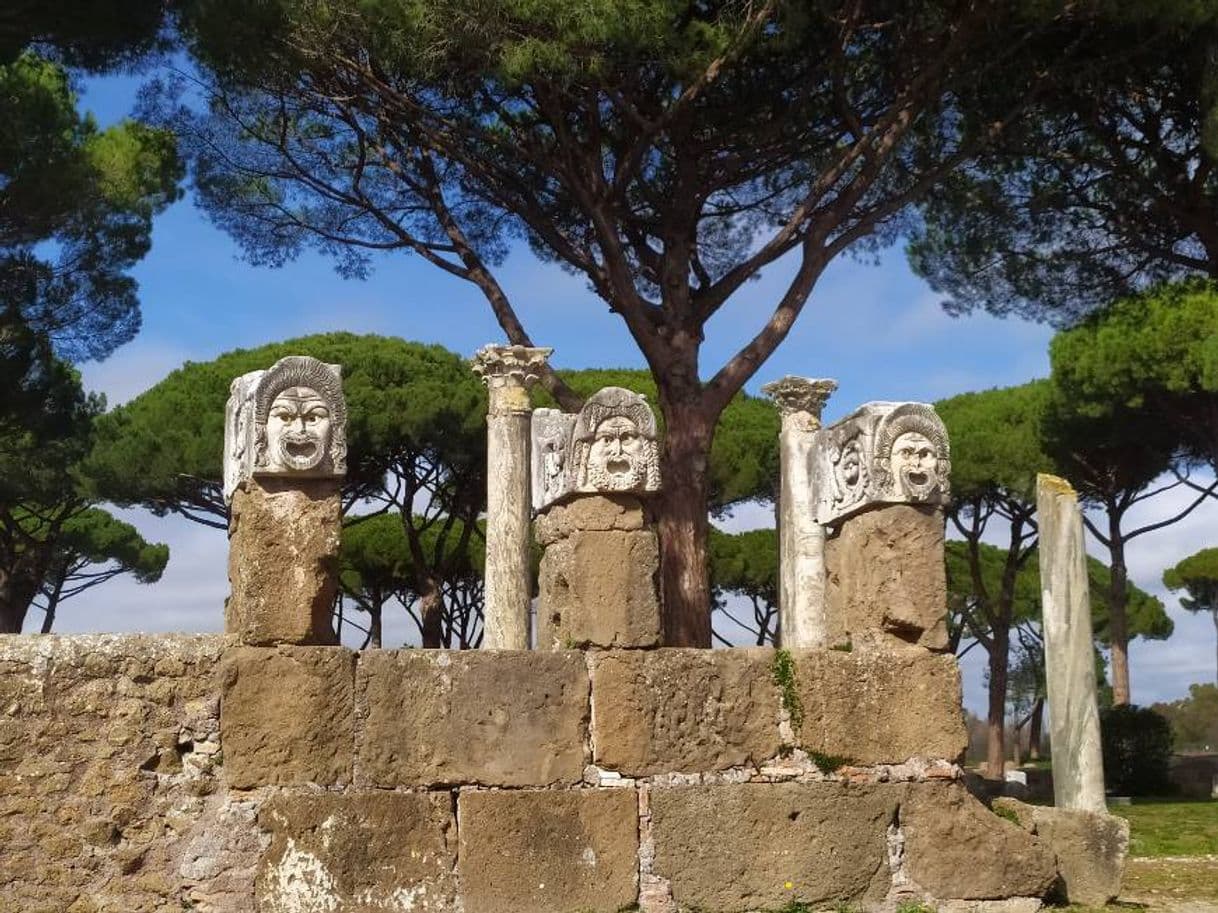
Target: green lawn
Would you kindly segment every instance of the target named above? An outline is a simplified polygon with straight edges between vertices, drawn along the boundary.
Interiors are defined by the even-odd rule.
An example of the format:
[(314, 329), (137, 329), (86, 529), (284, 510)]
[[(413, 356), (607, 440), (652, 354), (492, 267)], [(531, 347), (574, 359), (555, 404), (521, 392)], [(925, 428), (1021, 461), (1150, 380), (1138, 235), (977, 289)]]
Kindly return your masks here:
[(1218, 855), (1218, 801), (1196, 801), (1190, 802), (1147, 800), (1136, 801), (1130, 806), (1109, 806), (1109, 812), (1125, 818), (1130, 822), (1131, 834), (1130, 855), (1134, 857), (1150, 857)]

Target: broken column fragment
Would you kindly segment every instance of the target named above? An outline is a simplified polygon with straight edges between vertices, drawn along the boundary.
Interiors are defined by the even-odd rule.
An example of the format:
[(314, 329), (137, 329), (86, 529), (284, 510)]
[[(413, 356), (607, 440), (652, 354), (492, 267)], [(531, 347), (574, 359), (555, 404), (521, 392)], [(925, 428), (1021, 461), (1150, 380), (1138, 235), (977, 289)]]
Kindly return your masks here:
[(346, 408), (341, 386), (341, 368), (307, 356), (287, 356), (268, 369), (248, 373), (233, 381), (225, 413), (224, 495), (230, 507), (229, 536), (229, 577), (232, 591), (226, 606), (226, 631), (249, 645), (337, 643), (330, 619), (337, 586), (337, 567), (341, 525), (340, 489), (346, 473)]
[(1054, 782), (1055, 804), (1058, 808), (1100, 812), (1106, 811), (1089, 588), (1082, 514), (1075, 491), (1064, 479), (1040, 473), (1037, 478), (1037, 511), (1040, 535), (1039, 556), (1042, 591), (1047, 690), (1050, 712), (1050, 736), (1054, 751)]

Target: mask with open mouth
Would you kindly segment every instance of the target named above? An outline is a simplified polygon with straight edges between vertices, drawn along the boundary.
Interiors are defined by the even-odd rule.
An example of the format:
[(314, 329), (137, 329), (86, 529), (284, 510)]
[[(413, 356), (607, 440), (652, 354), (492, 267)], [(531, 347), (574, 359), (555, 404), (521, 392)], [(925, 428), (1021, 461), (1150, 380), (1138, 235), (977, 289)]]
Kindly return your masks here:
[(609, 387), (602, 389), (588, 399), (576, 422), (573, 432), (573, 490), (582, 492), (639, 493), (659, 490), (660, 480), (655, 417), (644, 397), (623, 388)]
[(950, 455), (946, 430), (931, 406), (917, 403), (902, 403), (882, 419), (876, 435), (877, 496), (884, 500), (917, 502), (944, 501), (950, 496)]
[(891, 459), (891, 470), (897, 485), (912, 500), (924, 500), (930, 497), (939, 484), (937, 451), (933, 443), (923, 434), (916, 432), (905, 432), (894, 442)]
[(331, 419), (330, 410), (325, 401), (317, 391), (308, 387), (291, 387), (279, 393), (272, 403), (266, 426), (268, 457), (288, 471), (305, 472), (316, 468), (322, 461), (329, 447), (331, 432)]

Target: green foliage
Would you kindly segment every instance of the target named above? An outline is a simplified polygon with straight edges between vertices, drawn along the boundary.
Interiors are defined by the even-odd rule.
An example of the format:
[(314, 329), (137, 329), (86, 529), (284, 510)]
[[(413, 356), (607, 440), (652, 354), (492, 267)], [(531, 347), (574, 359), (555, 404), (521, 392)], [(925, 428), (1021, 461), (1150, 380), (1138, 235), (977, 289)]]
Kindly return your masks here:
[[(717, 423), (709, 460), (710, 509), (718, 513), (735, 504), (752, 500), (772, 500), (777, 489), (779, 413), (768, 400), (739, 392), (725, 408)], [(579, 395), (585, 397), (606, 386), (619, 386), (645, 395), (658, 413), (656, 381), (648, 371), (628, 369), (587, 369), (559, 372), (562, 379)], [(551, 396), (538, 389), (533, 397), (538, 406), (557, 407)], [(664, 415), (657, 414), (662, 434), (664, 426)]]
[(1043, 450), (1040, 429), (1050, 392), (1049, 381), (1037, 380), (1023, 385), (964, 394), (936, 402), (935, 408), (947, 428), (951, 445), (953, 494), (960, 500), (1005, 494), (1029, 503), (1035, 499), (1036, 473), (1052, 471), (1054, 462)]
[(1218, 548), (1206, 548), (1181, 561), (1163, 573), (1163, 583), (1173, 592), (1183, 590), (1188, 594), (1180, 597), (1180, 604), (1188, 611), (1218, 613)]
[(1144, 294), (1119, 300), (1078, 327), (1056, 335), (1051, 345), (1054, 383), (1080, 420), (1091, 420), (1091, 425), (1126, 424), (1132, 415), (1138, 421), (1134, 433), (1141, 434), (1147, 425), (1157, 425), (1169, 431), (1164, 447), (1185, 446), (1194, 458), (1218, 467), (1218, 429), (1213, 418), (1218, 408), (1218, 287), (1209, 282), (1196, 281), (1157, 288)]
[[(348, 412), (348, 501), (382, 479), (390, 462), (405, 454), (427, 454), (446, 465), (474, 468), (484, 464), (485, 391), (462, 359), (438, 346), (426, 346), (393, 338), (336, 333), (298, 338), (255, 348), (235, 350), (206, 363), (188, 363), (99, 422), (97, 443), (87, 469), (101, 495), (120, 504), (142, 503), (158, 512), (174, 511), (224, 528), (226, 513), (221, 494), (224, 406), (232, 379), (248, 371), (265, 368), (287, 354), (305, 354), (343, 366), (343, 383)], [(474, 484), (469, 485), (463, 496), (481, 498)]]
[(28, 47), (35, 46), (40, 52), (62, 64), (95, 72), (118, 68), (128, 68), (146, 55), (163, 47), (165, 43), (162, 27), (167, 7), (160, 0), (9, 0), (0, 23), (0, 64), (8, 63)]
[(56, 545), (57, 551), (66, 558), (66, 564), (99, 565), (114, 561), (123, 572), (132, 574), (139, 583), (152, 583), (159, 580), (168, 561), (170, 551), (166, 545), (147, 542), (132, 525), (119, 520), (105, 510), (90, 508), (75, 515), (65, 523)]
[(913, 900), (908, 900), (900, 903), (897, 907), (897, 913), (937, 913), (934, 907), (926, 903)]
[(394, 601), (406, 611), (426, 638), (426, 609), (420, 606), (420, 583), (435, 583), (441, 592), (435, 634), (441, 646), (448, 648), (474, 646), (480, 637), (482, 580), (484, 565), (484, 533), (480, 527), (467, 533), (462, 522), (444, 517), (411, 516), (413, 543), (407, 533), (406, 520), (397, 512), (350, 518), (342, 533), (339, 582), (342, 593), (370, 617), (369, 643), (381, 647), (380, 632), (384, 609)]
[[(1177, 857), (1186, 856), (1201, 857), (1218, 855), (1218, 819), (1213, 801), (1180, 802), (1176, 801), (1139, 801), (1130, 805), (1110, 806), (1109, 813), (1128, 819), (1130, 826), (1130, 855), (1138, 857)], [(1187, 878), (1171, 878), (1168, 883), (1160, 886), (1164, 892), (1178, 896)], [(1215, 887), (1212, 878), (1212, 869), (1202, 869), (1199, 873), (1201, 879), (1209, 878), (1211, 895)]]
[(1088, 39), (1089, 51), (1102, 54), (1108, 41), (1141, 32), (1126, 19), (1129, 12), (1153, 17), (1156, 26), (1125, 56), (1116, 74), (1084, 67), (1039, 100), (985, 157), (955, 172), (928, 201), (923, 222), (910, 245), (911, 264), (939, 291), (947, 293), (952, 311), (983, 308), (997, 314), (1018, 313), (1066, 324), (1132, 291), (1192, 275), (1213, 276), (1218, 262), (1218, 237), (1213, 230), (1218, 178), (1211, 166), (1217, 154), (1218, 101), (1212, 51), (1218, 30), (1213, 4), (1184, 0), (1167, 0), (1161, 3), (1125, 3), (1116, 17), (1116, 33), (1097, 29)]
[(990, 810), (998, 816), (1020, 827), (1020, 820), (1018, 815), (1012, 808), (1002, 805), (993, 805)]
[[(1127, 610), (1130, 636), (1163, 641), (1171, 635), (1174, 626), (1161, 600), (1129, 582)], [(1012, 618), (1015, 624), (1038, 622), (1041, 614), (1041, 585), (1038, 555), (1034, 549), (1016, 574)], [(1093, 633), (1098, 643), (1108, 645), (1110, 584), (1111, 572), (1102, 562), (1089, 555), (1087, 559)], [(969, 569), (966, 543), (950, 540), (946, 545), (946, 551), (949, 604), (957, 605), (963, 602), (974, 602), (978, 597), (973, 587)], [(982, 543), (979, 550), (982, 573), (988, 591), (996, 592), (1006, 557), (1006, 550)]]
[(809, 759), (821, 770), (827, 773), (831, 773), (836, 771), (842, 767), (851, 764), (853, 759), (846, 756), (831, 755), (815, 751), (809, 751), (805, 749)]
[(798, 690), (797, 674), (793, 657), (789, 650), (777, 649), (772, 662), (772, 679), (779, 689), (782, 707), (787, 712), (793, 732), (798, 733), (803, 723), (803, 709)]
[[(757, 646), (775, 642), (777, 633), (778, 589), (777, 532), (770, 528), (730, 534), (711, 528), (708, 552), (711, 571), (711, 587), (716, 599), (716, 609), (738, 625), (755, 635)], [(741, 597), (752, 605), (753, 614), (752, 620), (743, 619), (729, 610), (727, 600), (729, 596)]]
[(1204, 684), (1190, 685), (1188, 697), (1173, 702), (1154, 704), (1151, 709), (1168, 719), (1171, 725), (1174, 738), (1174, 746), (1177, 751), (1212, 751), (1218, 748), (1218, 686), (1212, 683)]
[(177, 197), (182, 172), (172, 132), (128, 120), (102, 131), (89, 115), (80, 115), (68, 73), (58, 64), (28, 51), (0, 63), (0, 297), (5, 323), (19, 322), (55, 342), (58, 352), (67, 358), (102, 357), (133, 336), (140, 325), (136, 284), (127, 271), (149, 251), (152, 217)]
[(1100, 720), (1105, 782), (1109, 792), (1116, 795), (1139, 796), (1162, 795), (1169, 791), (1168, 768), (1173, 746), (1173, 737), (1169, 721), (1151, 709), (1126, 704), (1102, 710)]

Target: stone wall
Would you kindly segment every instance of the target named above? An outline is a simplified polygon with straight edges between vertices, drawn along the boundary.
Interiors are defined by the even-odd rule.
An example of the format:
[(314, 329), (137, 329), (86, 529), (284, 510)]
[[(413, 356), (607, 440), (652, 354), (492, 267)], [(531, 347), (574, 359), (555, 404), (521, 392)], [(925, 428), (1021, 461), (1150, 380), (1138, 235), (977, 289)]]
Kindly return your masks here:
[(759, 649), (551, 652), (348, 651), (338, 647), (235, 647), (218, 637), (7, 637), (0, 643), (0, 909), (34, 913), (181, 913), (354, 913), (422, 911), (477, 913), (607, 913), (636, 908), (654, 913), (774, 910), (796, 901), (878, 908), (911, 897), (975, 903), (1043, 895), (1057, 876), (1053, 854), (1039, 838), (990, 811), (964, 791), (957, 762), (965, 746), (956, 661), (912, 647), (877, 654)]

